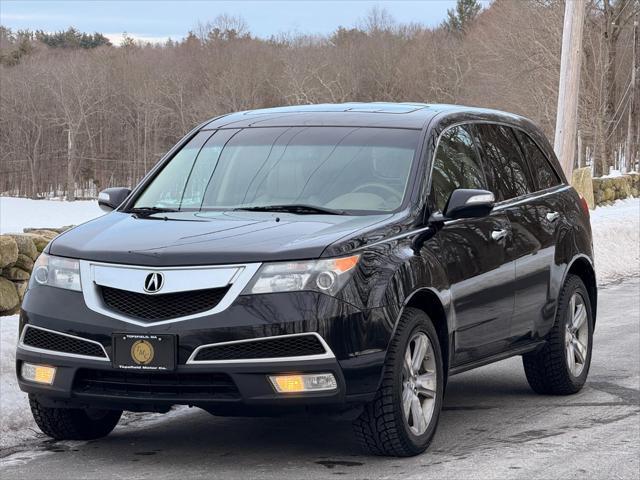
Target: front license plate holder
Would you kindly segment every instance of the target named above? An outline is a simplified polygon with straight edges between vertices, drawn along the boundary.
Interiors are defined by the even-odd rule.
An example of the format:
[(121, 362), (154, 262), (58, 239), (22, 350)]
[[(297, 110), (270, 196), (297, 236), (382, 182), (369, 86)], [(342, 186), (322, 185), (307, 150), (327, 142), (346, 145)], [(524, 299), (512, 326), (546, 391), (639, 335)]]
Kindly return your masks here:
[(123, 333), (112, 335), (113, 362), (112, 363), (114, 368), (137, 371), (173, 371), (176, 367), (177, 341), (177, 336), (173, 335), (143, 334), (132, 334)]

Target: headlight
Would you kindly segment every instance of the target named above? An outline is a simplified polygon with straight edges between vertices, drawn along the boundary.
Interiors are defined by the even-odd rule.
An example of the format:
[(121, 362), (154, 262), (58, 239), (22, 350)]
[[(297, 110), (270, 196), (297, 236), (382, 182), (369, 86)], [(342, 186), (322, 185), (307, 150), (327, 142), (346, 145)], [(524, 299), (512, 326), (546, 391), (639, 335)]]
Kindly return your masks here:
[(81, 291), (80, 276), (80, 268), (78, 260), (47, 255), (43, 253), (36, 259), (29, 284), (29, 288), (38, 285), (46, 285), (54, 287), (72, 290)]
[(304, 261), (269, 263), (262, 266), (244, 290), (242, 294), (255, 294), (310, 290), (325, 293), (329, 295), (335, 295), (346, 283), (353, 273), (359, 259), (359, 255), (348, 257), (310, 261)]

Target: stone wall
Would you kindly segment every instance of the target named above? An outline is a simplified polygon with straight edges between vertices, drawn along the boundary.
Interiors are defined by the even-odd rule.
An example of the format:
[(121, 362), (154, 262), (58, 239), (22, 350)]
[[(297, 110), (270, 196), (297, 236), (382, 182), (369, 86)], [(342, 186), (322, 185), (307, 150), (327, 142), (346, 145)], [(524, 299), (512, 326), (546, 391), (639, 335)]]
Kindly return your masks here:
[(0, 235), (0, 316), (10, 315), (18, 313), (34, 263), (39, 255), (53, 238), (70, 227), (63, 228), (31, 229), (25, 229), (24, 233), (8, 234)]
[(595, 206), (602, 206), (611, 204), (617, 200), (640, 196), (640, 173), (632, 173), (611, 177), (600, 177), (592, 178), (590, 167), (574, 169), (571, 183), (586, 199), (591, 209), (595, 208)]
[(631, 173), (615, 177), (608, 177), (594, 178), (593, 183), (594, 199), (596, 205), (606, 205), (612, 203), (616, 200), (639, 196), (640, 192), (640, 173)]

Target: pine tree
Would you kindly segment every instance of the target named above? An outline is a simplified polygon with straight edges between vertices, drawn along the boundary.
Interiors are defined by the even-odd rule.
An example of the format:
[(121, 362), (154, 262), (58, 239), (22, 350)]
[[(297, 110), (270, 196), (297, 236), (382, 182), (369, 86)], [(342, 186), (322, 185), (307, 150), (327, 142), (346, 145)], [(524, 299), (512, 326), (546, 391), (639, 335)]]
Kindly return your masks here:
[(70, 26), (66, 31), (62, 31), (51, 33), (39, 30), (34, 33), (37, 40), (53, 48), (68, 48), (75, 49), (79, 48), (88, 49), (95, 48), (103, 45), (112, 46), (107, 37), (100, 33), (88, 34), (80, 31)]
[(456, 7), (453, 9), (447, 9), (447, 20), (443, 21), (443, 26), (452, 32), (463, 33), (471, 22), (475, 19), (481, 10), (482, 7), (478, 0), (457, 0)]

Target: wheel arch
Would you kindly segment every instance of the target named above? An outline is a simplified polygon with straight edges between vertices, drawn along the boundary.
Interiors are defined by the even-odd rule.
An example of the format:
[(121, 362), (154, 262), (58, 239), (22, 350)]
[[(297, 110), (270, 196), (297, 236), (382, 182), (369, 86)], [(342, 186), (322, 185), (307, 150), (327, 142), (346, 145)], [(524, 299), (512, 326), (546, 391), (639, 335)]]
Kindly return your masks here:
[(597, 285), (595, 271), (592, 261), (586, 255), (580, 255), (573, 259), (566, 272), (562, 285), (566, 282), (567, 277), (570, 275), (577, 275), (583, 282), (588, 291), (594, 323), (594, 328), (596, 323), (597, 303)]
[(398, 316), (398, 321), (406, 307), (416, 308), (426, 313), (432, 321), (437, 332), (441, 350), (445, 376), (448, 376), (448, 372), (450, 363), (450, 330), (448, 322), (448, 302), (442, 300), (439, 294), (429, 288), (422, 288), (413, 292), (405, 301), (401, 311)]

